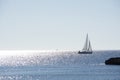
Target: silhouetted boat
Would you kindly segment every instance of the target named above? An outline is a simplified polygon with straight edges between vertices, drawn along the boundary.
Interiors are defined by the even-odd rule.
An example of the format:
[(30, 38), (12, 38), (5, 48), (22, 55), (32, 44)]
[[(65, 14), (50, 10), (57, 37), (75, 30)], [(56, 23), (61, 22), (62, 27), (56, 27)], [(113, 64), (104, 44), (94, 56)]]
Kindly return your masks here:
[(111, 58), (107, 60), (105, 60), (105, 64), (108, 65), (120, 65), (120, 57), (115, 57)]
[(88, 38), (88, 34), (87, 33), (85, 45), (84, 46), (82, 50), (83, 51), (78, 51), (78, 54), (92, 54), (92, 49), (90, 41)]

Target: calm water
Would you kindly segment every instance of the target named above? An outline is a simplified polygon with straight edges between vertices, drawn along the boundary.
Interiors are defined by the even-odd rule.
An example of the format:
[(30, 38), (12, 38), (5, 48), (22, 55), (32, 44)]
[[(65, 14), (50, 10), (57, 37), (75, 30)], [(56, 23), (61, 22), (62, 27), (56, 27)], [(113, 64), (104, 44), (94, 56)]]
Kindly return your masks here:
[(104, 62), (107, 59), (111, 57), (120, 57), (120, 51), (94, 51), (94, 53), (92, 54), (77, 54), (77, 52), (75, 51), (0, 51), (0, 80), (120, 80), (120, 66), (114, 65), (105, 65)]

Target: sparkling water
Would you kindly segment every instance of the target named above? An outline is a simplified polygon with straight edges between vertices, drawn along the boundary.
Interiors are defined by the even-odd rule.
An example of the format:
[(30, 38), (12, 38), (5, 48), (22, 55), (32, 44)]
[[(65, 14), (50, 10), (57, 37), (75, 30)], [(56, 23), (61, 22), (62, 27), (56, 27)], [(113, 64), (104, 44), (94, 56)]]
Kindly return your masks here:
[(114, 65), (106, 65), (104, 64), (105, 60), (106, 60), (112, 57), (120, 57), (120, 51), (95, 51), (91, 54), (78, 54), (77, 51), (0, 51), (0, 80), (120, 80), (120, 66)]

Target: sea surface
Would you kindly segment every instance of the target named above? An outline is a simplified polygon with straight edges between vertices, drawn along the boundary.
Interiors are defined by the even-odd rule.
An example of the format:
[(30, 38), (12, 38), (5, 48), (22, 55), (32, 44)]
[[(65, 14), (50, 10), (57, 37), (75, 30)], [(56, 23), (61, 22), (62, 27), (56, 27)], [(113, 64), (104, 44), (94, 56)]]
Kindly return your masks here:
[(16, 50), (10, 50), (6, 51), (2, 50), (0, 52), (0, 80), (120, 80), (120, 66), (116, 65), (106, 65), (104, 64), (105, 60), (106, 60), (112, 57), (120, 57), (120, 50), (115, 50), (97, 51), (93, 51), (93, 54), (78, 54), (77, 51), (61, 51), (57, 50), (53, 51), (41, 51), (37, 50), (31, 51), (33, 50), (27, 51), (23, 51), (25, 50), (20, 51)]

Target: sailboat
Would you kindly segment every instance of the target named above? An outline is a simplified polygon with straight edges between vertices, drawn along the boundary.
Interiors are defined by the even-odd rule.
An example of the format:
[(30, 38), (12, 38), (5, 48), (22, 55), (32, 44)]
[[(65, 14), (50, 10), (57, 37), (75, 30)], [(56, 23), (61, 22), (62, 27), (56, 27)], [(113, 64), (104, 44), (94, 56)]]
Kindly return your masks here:
[(90, 41), (88, 38), (88, 34), (87, 33), (85, 44), (82, 50), (83, 51), (78, 51), (78, 54), (92, 54), (92, 49)]

